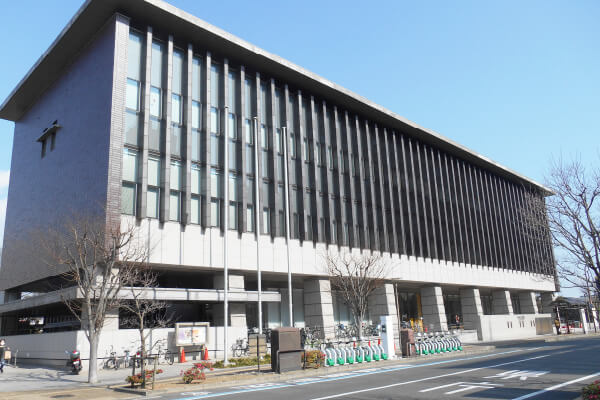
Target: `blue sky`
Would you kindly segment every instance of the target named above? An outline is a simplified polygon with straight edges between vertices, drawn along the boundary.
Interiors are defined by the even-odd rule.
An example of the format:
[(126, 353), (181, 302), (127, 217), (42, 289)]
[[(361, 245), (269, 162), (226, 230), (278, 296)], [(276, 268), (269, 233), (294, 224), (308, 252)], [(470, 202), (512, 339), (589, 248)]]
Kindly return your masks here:
[[(445, 2), (441, 1), (384, 1), (372, 3), (345, 1), (305, 1), (301, 2), (259, 1), (202, 2), (195, 0), (170, 0), (172, 4), (246, 40), (337, 83), (427, 128), (435, 131), (535, 180), (542, 181), (551, 156), (580, 154), (584, 161), (598, 162), (600, 129), (600, 1), (504, 1), (498, 2), (464, 1)], [(0, 18), (0, 44), (4, 58), (0, 66), (0, 98), (4, 100), (80, 6), (84, 0), (62, 0), (58, 2), (21, 0), (3, 3)], [(3, 226), (12, 145), (13, 123), (0, 120), (0, 226)]]

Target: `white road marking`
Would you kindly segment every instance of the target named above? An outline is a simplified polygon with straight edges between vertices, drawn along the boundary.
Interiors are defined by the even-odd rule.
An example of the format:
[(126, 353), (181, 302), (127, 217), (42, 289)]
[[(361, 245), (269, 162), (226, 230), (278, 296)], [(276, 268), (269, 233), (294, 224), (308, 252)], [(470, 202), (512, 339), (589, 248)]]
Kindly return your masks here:
[(473, 389), (492, 389), (499, 386), (503, 386), (504, 385), (496, 384), (489, 384), (484, 382), (480, 384), (464, 384), (458, 385), (462, 388), (451, 391), (445, 393), (443, 394), (449, 395), (458, 393)]
[(512, 399), (513, 400), (522, 400), (526, 399), (557, 389), (575, 383), (585, 380), (593, 378), (600, 375), (600, 372), (586, 376), (556, 385), (525, 395)]
[(415, 383), (421, 382), (444, 377), (453, 376), (476, 371), (488, 368), (492, 368), (538, 359), (548, 357), (557, 353), (534, 357), (503, 363), (470, 369), (462, 371), (429, 377), (419, 379), (410, 381), (400, 382), (392, 384), (369, 388), (322, 397), (310, 399), (313, 400), (323, 400), (342, 397), (366, 392), (379, 390), (394, 387)]
[[(501, 384), (496, 384), (488, 382), (476, 382), (478, 383), (470, 382), (464, 382), (460, 381), (462, 382), (457, 382), (443, 385), (431, 388), (425, 389), (418, 391), (421, 393), (447, 388), (455, 386), (475, 385), (479, 385), (479, 387), (485, 387), (480, 385), (485, 385), (486, 388), (491, 388), (499, 386), (504, 386)], [(448, 394), (452, 392), (449, 392), (445, 394)], [(463, 391), (462, 389), (458, 391)]]
[(529, 378), (539, 377), (543, 375), (547, 374), (551, 371), (539, 371), (517, 370), (506, 371), (495, 375), (485, 377), (486, 379), (491, 378), (498, 378), (504, 380), (514, 378), (518, 378), (523, 381), (527, 380)]

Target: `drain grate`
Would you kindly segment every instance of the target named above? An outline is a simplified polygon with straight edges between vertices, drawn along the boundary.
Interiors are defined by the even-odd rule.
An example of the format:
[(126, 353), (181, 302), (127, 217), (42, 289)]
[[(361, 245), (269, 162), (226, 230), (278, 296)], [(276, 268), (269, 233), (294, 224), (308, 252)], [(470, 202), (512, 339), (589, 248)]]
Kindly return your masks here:
[(57, 395), (51, 396), (51, 398), (58, 399), (62, 398), (66, 398), (75, 397), (75, 395), (71, 394), (61, 394)]

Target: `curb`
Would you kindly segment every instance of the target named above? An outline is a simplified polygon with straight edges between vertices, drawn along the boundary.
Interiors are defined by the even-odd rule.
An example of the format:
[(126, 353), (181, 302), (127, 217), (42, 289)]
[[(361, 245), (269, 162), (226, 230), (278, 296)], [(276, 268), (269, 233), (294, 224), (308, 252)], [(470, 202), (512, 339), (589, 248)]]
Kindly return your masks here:
[(159, 389), (150, 393), (170, 393), (183, 391), (187, 388), (192, 387), (199, 390), (220, 388), (225, 387), (234, 382), (239, 385), (243, 385), (249, 382), (255, 383), (278, 382), (296, 378), (335, 374), (341, 372), (353, 371), (372, 368), (376, 366), (391, 366), (405, 364), (417, 361), (438, 359), (442, 358), (446, 359), (468, 355), (483, 353), (495, 350), (497, 346), (473, 346), (467, 345), (463, 351), (455, 353), (451, 353), (439, 354), (431, 356), (422, 356), (357, 364), (347, 364), (334, 367), (323, 367), (315, 369), (309, 369), (294, 371), (278, 374), (270, 371), (258, 373), (255, 367), (248, 371), (241, 371), (241, 373), (231, 373), (218, 375), (213, 378), (207, 376), (207, 381), (190, 384), (183, 384), (179, 378), (172, 378), (156, 381), (156, 384), (168, 384), (176, 381), (176, 387), (164, 388)]

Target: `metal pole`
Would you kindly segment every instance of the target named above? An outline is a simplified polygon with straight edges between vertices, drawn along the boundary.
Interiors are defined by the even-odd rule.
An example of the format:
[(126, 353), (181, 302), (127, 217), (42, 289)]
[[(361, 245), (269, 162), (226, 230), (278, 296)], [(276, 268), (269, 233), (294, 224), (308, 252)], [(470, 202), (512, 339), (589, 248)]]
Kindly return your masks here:
[(260, 259), (260, 248), (259, 244), (260, 234), (260, 227), (259, 220), (260, 216), (259, 195), (259, 176), (258, 169), (259, 163), (258, 159), (259, 155), (258, 126), (258, 121), (256, 117), (253, 118), (254, 134), (254, 170), (255, 180), (254, 182), (255, 186), (254, 195), (255, 211), (254, 209), (255, 219), (254, 227), (256, 238), (256, 257), (257, 269), (258, 291), (258, 327), (259, 333), (261, 336), (263, 332), (262, 317), (262, 285)]
[(223, 230), (224, 234), (223, 245), (224, 284), (224, 364), (228, 364), (228, 224), (229, 220), (228, 216), (229, 206), (229, 195), (228, 191), (229, 187), (228, 148), (229, 143), (228, 122), (228, 107), (225, 107), (224, 152), (223, 160), (224, 170), (224, 183)]
[(290, 211), (289, 188), (288, 154), (288, 144), (287, 128), (283, 126), (282, 130), (283, 132), (284, 144), (283, 148), (284, 152), (284, 189), (285, 201), (286, 223), (286, 240), (287, 258), (288, 280), (288, 291), (289, 313), (290, 326), (294, 326), (293, 317), (292, 283), (290, 261)]

